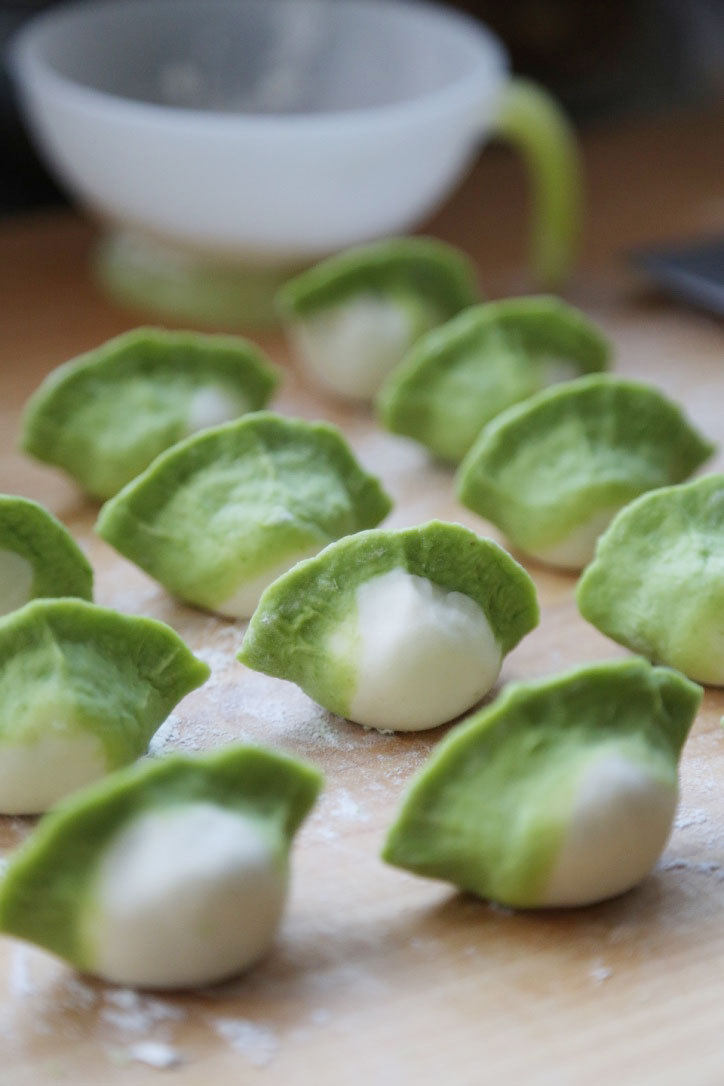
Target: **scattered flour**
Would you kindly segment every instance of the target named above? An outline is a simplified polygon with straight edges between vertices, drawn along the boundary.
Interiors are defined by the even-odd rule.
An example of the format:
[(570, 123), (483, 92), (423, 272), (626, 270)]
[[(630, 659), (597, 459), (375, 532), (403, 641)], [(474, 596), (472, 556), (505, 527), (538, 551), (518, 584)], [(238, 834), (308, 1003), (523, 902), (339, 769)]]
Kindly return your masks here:
[(149, 1033), (158, 1023), (183, 1020), (186, 1016), (186, 1010), (181, 1006), (154, 998), (147, 997), (132, 989), (109, 989), (104, 994), (104, 1005), (100, 1011), (99, 1017), (106, 1023), (123, 1032)]
[(708, 820), (708, 816), (705, 810), (698, 808), (681, 809), (677, 815), (674, 824), (675, 829), (684, 829), (705, 824)]
[(600, 985), (609, 979), (613, 974), (613, 970), (609, 967), (599, 961), (594, 964), (589, 971), (589, 977), (595, 984)]
[(217, 1035), (222, 1039), (236, 1052), (244, 1056), (253, 1067), (265, 1067), (275, 1056), (279, 1047), (279, 1042), (275, 1033), (268, 1027), (244, 1018), (233, 1018), (220, 1017), (210, 1019), (209, 1023)]
[(76, 1011), (86, 1011), (97, 1003), (100, 995), (95, 988), (74, 975), (70, 975), (64, 980), (63, 990), (66, 994), (67, 1006)]
[(128, 1048), (123, 1054), (129, 1061), (142, 1063), (157, 1069), (169, 1069), (179, 1066), (186, 1060), (179, 1050), (167, 1044), (153, 1041), (142, 1041)]
[(154, 756), (159, 756), (176, 751), (194, 753), (248, 740), (247, 736), (209, 719), (195, 718), (193, 722), (183, 721), (172, 713), (154, 735), (149, 746), (149, 753)]
[(346, 789), (340, 789), (334, 793), (330, 813), (332, 817), (347, 821), (360, 822), (369, 821), (370, 815), (350, 794)]
[(240, 628), (236, 623), (223, 624), (220, 620), (214, 619), (209, 624), (201, 643), (194, 649), (195, 655), (202, 659), (212, 669), (212, 677), (232, 665), (238, 666), (235, 659), (241, 645), (242, 635)]
[(330, 793), (323, 794), (309, 820), (306, 832), (321, 840), (333, 841), (339, 838), (346, 839), (345, 831), (352, 822), (357, 824), (369, 822), (371, 817), (369, 812), (344, 788), (340, 788)]
[(11, 1038), (16, 1045), (22, 1045), (29, 1036), (45, 1036), (55, 1034), (74, 1038), (83, 1035), (82, 1015), (92, 1012), (98, 997), (95, 989), (74, 974), (66, 971), (40, 950), (21, 944), (13, 944), (10, 950), (8, 968), (8, 994), (11, 1000), (0, 1008), (0, 1033)]

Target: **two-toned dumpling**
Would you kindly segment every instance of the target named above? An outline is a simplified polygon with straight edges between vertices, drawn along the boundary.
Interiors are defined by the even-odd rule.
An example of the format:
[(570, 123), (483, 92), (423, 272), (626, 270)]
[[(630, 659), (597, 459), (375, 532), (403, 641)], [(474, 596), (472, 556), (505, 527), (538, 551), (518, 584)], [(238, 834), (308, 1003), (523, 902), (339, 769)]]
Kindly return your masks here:
[(119, 336), (53, 370), (30, 400), (25, 413), (22, 440), (23, 450), (40, 460), (63, 468), (92, 496), (104, 499), (114, 495), (165, 449), (191, 434), (265, 407), (276, 385), (277, 375), (259, 349), (241, 337), (140, 328)]
[(64, 525), (38, 503), (22, 497), (11, 495), (0, 495), (0, 615), (13, 611), (36, 597), (76, 597), (91, 600), (93, 592), (93, 574), (89, 562)]
[(496, 701), (456, 727), (437, 747), (411, 787), (385, 843), (383, 857), (392, 864), (510, 906), (526, 908), (585, 905), (620, 894), (639, 882), (654, 866), (668, 839), (678, 799), (677, 769), (680, 753), (701, 699), (701, 689), (677, 673), (637, 659), (584, 666), (552, 678), (509, 685)]
[(205, 757), (170, 756), (126, 769), (70, 798), (45, 817), (10, 862), (0, 888), (0, 930), (51, 951), (80, 969), (118, 984), (154, 988), (177, 988), (217, 982), (252, 965), (268, 948), (276, 933), (287, 894), (290, 848), (294, 834), (315, 801), (322, 781), (316, 770), (293, 759), (252, 747), (234, 747)]
[(361, 468), (339, 431), (332, 425), (285, 418), (261, 411), (190, 438), (164, 453), (137, 479), (103, 507), (96, 527), (100, 535), (182, 600), (231, 617), (249, 617), (266, 586), (302, 558), (310, 557), (338, 537), (377, 525), (389, 511), (391, 503), (377, 480)]
[(374, 243), (333, 256), (291, 280), (279, 293), (278, 303), (295, 356), (309, 375), (324, 388), (342, 396), (357, 399), (372, 399), (384, 379), (421, 335), (479, 300), (480, 296), (471, 264), (460, 252), (434, 239), (407, 237)]
[(415, 438), (439, 457), (457, 464), (467, 453), (484, 425), (506, 408), (534, 394), (550, 384), (607, 368), (611, 349), (600, 331), (578, 310), (553, 297), (540, 296), (492, 302), (472, 307), (421, 339), (386, 380), (379, 393), (378, 408), (382, 424), (391, 431)]
[(45, 810), (63, 796), (118, 767), (126, 765), (144, 753), (153, 734), (181, 698), (206, 680), (210, 672), (206, 664), (196, 658), (172, 629), (152, 619), (125, 615), (77, 599), (36, 600), (0, 620), (0, 812), (7, 814), (34, 814)]
[(498, 526), (517, 549), (553, 566), (579, 569), (592, 558), (596, 540), (620, 508), (645, 491), (684, 480), (709, 457), (714, 448), (689, 422), (678, 407), (651, 386), (602, 375), (592, 375), (545, 390), (500, 414), (486, 426), (458, 470), (458, 494), (463, 504)]
[(524, 570), (500, 547), (459, 525), (435, 522), (418, 527), (395, 531), (368, 531), (330, 545), (318, 556), (300, 564), (265, 591), (245, 636), (239, 659), (253, 669), (293, 681), (325, 708), (359, 723), (384, 730), (412, 731), (432, 728), (459, 715), (485, 695), (496, 682), (503, 657), (538, 623), (538, 609), (534, 585)]
[(675, 667), (698, 682), (724, 686), (724, 474), (713, 474), (683, 485), (664, 488), (644, 495), (621, 510), (599, 542), (594, 561), (586, 568), (577, 588), (578, 605), (583, 616), (606, 635), (653, 660)]

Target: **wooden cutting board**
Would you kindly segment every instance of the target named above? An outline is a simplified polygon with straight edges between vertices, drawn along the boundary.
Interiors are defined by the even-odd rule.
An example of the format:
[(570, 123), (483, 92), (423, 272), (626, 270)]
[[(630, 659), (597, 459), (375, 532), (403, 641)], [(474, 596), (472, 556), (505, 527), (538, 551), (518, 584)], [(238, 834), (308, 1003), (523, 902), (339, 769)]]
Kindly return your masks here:
[[(28, 394), (52, 366), (147, 318), (116, 309), (96, 292), (87, 267), (94, 228), (68, 212), (8, 222), (0, 229), (0, 490), (33, 496), (61, 516), (86, 549), (96, 570), (97, 602), (168, 621), (212, 667), (212, 680), (181, 703), (159, 735), (156, 749), (200, 750), (243, 739), (294, 752), (320, 765), (328, 780), (322, 800), (297, 839), (291, 903), (274, 951), (246, 977), (218, 989), (156, 998), (95, 983), (21, 943), (0, 939), (0, 1085), (21, 1086), (51, 1083), (144, 1086), (165, 1073), (178, 1086), (213, 1083), (426, 1083), (481, 1084), (724, 1083), (721, 1031), (721, 962), (724, 944), (724, 694), (710, 689), (683, 757), (681, 806), (670, 845), (656, 871), (640, 887), (613, 902), (577, 911), (514, 914), (384, 866), (378, 849), (407, 781), (445, 731), (387, 738), (324, 714), (290, 684), (248, 672), (234, 659), (244, 628), (181, 606), (92, 534), (97, 508), (56, 472), (33, 464), (15, 452), (18, 413)], [(648, 380), (684, 403), (692, 419), (714, 440), (724, 439), (724, 342), (720, 323), (649, 293), (624, 270), (619, 252), (632, 244), (706, 232), (724, 220), (722, 114), (675, 118), (590, 134), (585, 143), (590, 193), (589, 228), (580, 269), (566, 296), (602, 324), (616, 345), (616, 372)], [(266, 336), (261, 342), (287, 372), (276, 406), (282, 412), (339, 423), (367, 468), (379, 474), (396, 500), (391, 527), (446, 517), (495, 534), (453, 500), (452, 476), (410, 443), (379, 431), (366, 411), (342, 408), (305, 388), (289, 365), (280, 339)], [(515, 165), (503, 152), (489, 153), (427, 230), (465, 248), (476, 258), (488, 294), (498, 296), (529, 290), (522, 271), (524, 191)], [(579, 618), (573, 600), (575, 578), (531, 566), (542, 604), (542, 624), (507, 658), (500, 681), (547, 675), (574, 664), (626, 654)], [(7, 852), (27, 835), (29, 820), (0, 820), (0, 850)], [(721, 453), (707, 467), (723, 470)]]

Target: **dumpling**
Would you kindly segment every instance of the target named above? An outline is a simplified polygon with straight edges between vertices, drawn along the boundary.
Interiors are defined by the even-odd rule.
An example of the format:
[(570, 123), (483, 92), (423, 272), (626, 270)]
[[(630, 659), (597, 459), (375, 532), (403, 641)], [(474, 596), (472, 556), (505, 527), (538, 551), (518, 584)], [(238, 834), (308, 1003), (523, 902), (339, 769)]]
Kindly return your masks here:
[(51, 951), (79, 969), (118, 984), (144, 988), (181, 988), (213, 983), (235, 975), (255, 962), (270, 946), (279, 924), (287, 893), (290, 848), (294, 834), (313, 805), (322, 781), (314, 768), (280, 754), (252, 747), (234, 747), (202, 757), (170, 756), (125, 769), (70, 798), (45, 817), (12, 859), (0, 886), (0, 930)]
[(543, 680), (510, 684), (496, 701), (455, 727), (433, 753), (412, 784), (384, 844), (383, 857), (389, 863), (426, 877), (449, 881), (457, 887), (505, 905), (524, 908), (586, 905), (620, 894), (639, 882), (654, 866), (667, 841), (677, 805), (679, 756), (701, 700), (702, 689), (671, 670), (654, 667), (639, 658), (584, 666)]
[(621, 507), (647, 490), (684, 480), (709, 457), (714, 447), (686, 420), (679, 407), (651, 386), (597, 374), (548, 389), (498, 415), (484, 429), (458, 470), (458, 496), (464, 505), (497, 525), (515, 548), (550, 565), (571, 569), (580, 569), (593, 555), (596, 540)]
[(703, 684), (724, 685), (724, 474), (712, 474), (686, 484), (663, 488), (644, 495), (621, 510), (599, 541), (594, 560), (584, 571), (577, 589), (578, 606), (584, 618), (614, 640), (655, 661), (674, 667)]
[(248, 618), (267, 584), (300, 560), (314, 554), (335, 538), (379, 524), (392, 505), (377, 479), (363, 471), (338, 429), (329, 424), (290, 419), (261, 411), (185, 440), (163, 454), (137, 479), (103, 507), (97, 523), (97, 533), (181, 600), (231, 617)]
[(278, 304), (295, 357), (315, 383), (345, 398), (371, 400), (389, 371), (399, 363), (413, 343), (424, 333), (480, 299), (473, 267), (461, 252), (430, 238), (408, 237), (382, 241), (349, 250), (328, 259), (295, 277), (279, 293)]
[(63, 796), (117, 768), (132, 762), (146, 751), (150, 738), (180, 699), (208, 679), (209, 667), (194, 656), (172, 628), (149, 618), (122, 614), (79, 599), (36, 600), (0, 620), (0, 812), (7, 814), (35, 814), (45, 810)]
[(482, 698), (496, 682), (503, 658), (539, 621), (536, 593), (530, 577), (502, 548), (459, 525), (433, 521), (423, 526), (395, 531), (372, 530), (334, 543), (275, 582), (263, 595), (245, 636), (238, 658), (250, 668), (293, 681), (323, 707), (364, 725), (384, 730), (408, 731), (432, 728), (455, 717)]
[(39, 504), (27, 498), (11, 495), (0, 495), (0, 615), (7, 614), (37, 597), (77, 597), (91, 601), (93, 594), (93, 572), (87, 559), (63, 524)]
[(240, 337), (140, 328), (121, 335), (53, 370), (30, 399), (23, 420), (22, 448), (37, 459), (63, 468), (90, 494), (102, 500), (113, 495), (146, 468), (159, 453), (191, 434), (266, 406), (279, 378), (258, 347)]
[(578, 310), (551, 296), (506, 299), (474, 306), (423, 337), (385, 380), (376, 402), (382, 424), (391, 431), (414, 438), (443, 460), (458, 463), (467, 453), (484, 425), (506, 408), (555, 383), (607, 368), (611, 350), (601, 331)]

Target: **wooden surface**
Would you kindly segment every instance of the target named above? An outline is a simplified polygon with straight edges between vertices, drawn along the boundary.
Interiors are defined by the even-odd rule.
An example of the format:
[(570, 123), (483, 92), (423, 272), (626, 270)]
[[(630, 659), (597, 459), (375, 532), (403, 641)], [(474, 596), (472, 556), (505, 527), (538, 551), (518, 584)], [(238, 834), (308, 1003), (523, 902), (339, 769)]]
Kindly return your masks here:
[[(378, 736), (324, 714), (292, 686), (244, 670), (234, 659), (244, 627), (183, 608), (91, 534), (96, 510), (69, 481), (15, 453), (18, 411), (30, 391), (54, 365), (147, 318), (116, 309), (96, 292), (87, 269), (95, 229), (67, 212), (8, 222), (0, 230), (0, 441), (0, 489), (35, 497), (61, 516), (86, 548), (96, 570), (97, 602), (158, 617), (172, 624), (213, 667), (211, 682), (184, 700), (158, 737), (157, 749), (204, 750), (232, 740), (254, 740), (310, 758), (327, 772), (327, 791), (297, 841), (292, 899), (274, 951), (245, 978), (219, 989), (156, 1000), (81, 979), (47, 955), (0, 939), (0, 1083), (4, 1086), (55, 1083), (144, 1086), (165, 1073), (178, 1086), (205, 1083), (412, 1083), (495, 1084), (724, 1083), (721, 1025), (724, 887), (724, 694), (710, 689), (684, 754), (680, 811), (670, 844), (656, 871), (639, 888), (615, 901), (581, 911), (513, 914), (384, 866), (376, 856), (404, 786), (444, 730), (398, 738)], [(616, 371), (648, 380), (686, 404), (690, 415), (711, 438), (723, 440), (724, 340), (719, 322), (651, 293), (626, 271), (620, 253), (635, 242), (697, 235), (724, 222), (722, 116), (681, 116), (586, 135), (590, 212), (580, 268), (566, 296), (600, 322), (616, 343)], [(477, 260), (487, 293), (497, 297), (529, 289), (521, 269), (525, 214), (523, 180), (506, 153), (490, 151), (427, 230), (466, 248)], [(396, 527), (436, 517), (456, 519), (489, 534), (489, 526), (454, 503), (450, 472), (433, 466), (415, 445), (378, 431), (366, 414), (319, 400), (289, 371), (275, 406), (284, 412), (340, 422), (366, 467), (379, 473), (398, 503), (389, 523)], [(505, 661), (501, 681), (550, 674), (566, 666), (625, 653), (582, 621), (573, 604), (574, 578), (533, 568), (542, 606), (542, 624)], [(0, 848), (6, 852), (28, 833), (28, 821), (0, 822)], [(174, 1053), (183, 1062), (163, 1073), (148, 1062)], [(287, 363), (281, 342), (269, 337), (262, 342), (279, 362)], [(707, 467), (723, 469), (722, 454)]]

